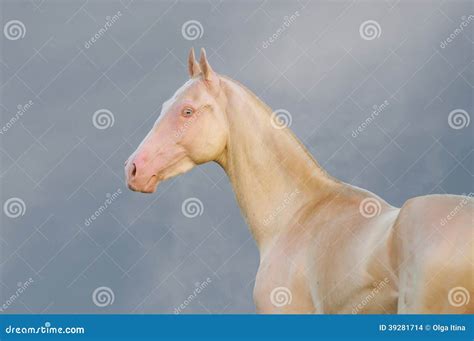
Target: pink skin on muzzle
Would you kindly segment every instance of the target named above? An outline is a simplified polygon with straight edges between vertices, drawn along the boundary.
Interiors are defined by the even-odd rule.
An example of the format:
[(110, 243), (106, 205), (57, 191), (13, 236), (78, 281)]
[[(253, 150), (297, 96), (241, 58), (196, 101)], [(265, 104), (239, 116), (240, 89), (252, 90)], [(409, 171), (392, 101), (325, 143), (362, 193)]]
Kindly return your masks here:
[(184, 148), (180, 145), (175, 133), (176, 129), (180, 124), (179, 117), (176, 112), (180, 107), (170, 107), (161, 116), (136, 150), (129, 158), (125, 164), (125, 173), (128, 187), (132, 190), (144, 193), (153, 193), (156, 189), (157, 185), (163, 180), (180, 173), (192, 167), (187, 159)]

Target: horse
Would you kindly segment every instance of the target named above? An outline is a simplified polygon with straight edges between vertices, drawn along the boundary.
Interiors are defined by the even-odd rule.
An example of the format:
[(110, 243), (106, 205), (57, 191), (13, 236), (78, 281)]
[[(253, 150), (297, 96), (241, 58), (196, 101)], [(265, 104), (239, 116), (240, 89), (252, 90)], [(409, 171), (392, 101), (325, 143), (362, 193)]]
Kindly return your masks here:
[(198, 165), (213, 161), (220, 165), (229, 178), (238, 203), (258, 247), (260, 258), (253, 294), (257, 312), (267, 314), (365, 314), (369, 313), (404, 314), (474, 313), (474, 302), (469, 297), (474, 290), (472, 196), (442, 195), (419, 196), (408, 200), (399, 208), (392, 206), (375, 194), (340, 181), (326, 173), (286, 125), (280, 123), (270, 108), (251, 91), (236, 81), (214, 72), (202, 48), (199, 63), (192, 48), (188, 58), (189, 79), (163, 104), (161, 113), (151, 130), (125, 163), (126, 182), (131, 190), (146, 193), (153, 193), (160, 182), (188, 171)]

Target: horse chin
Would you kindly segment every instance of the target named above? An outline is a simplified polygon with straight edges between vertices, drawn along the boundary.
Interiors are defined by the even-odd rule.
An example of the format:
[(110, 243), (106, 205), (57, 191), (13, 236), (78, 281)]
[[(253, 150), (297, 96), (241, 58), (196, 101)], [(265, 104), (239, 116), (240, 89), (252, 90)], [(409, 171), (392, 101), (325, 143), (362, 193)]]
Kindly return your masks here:
[(155, 175), (150, 178), (150, 179), (142, 188), (140, 185), (140, 187), (129, 185), (129, 188), (134, 191), (142, 193), (149, 194), (156, 192), (157, 187), (160, 182), (156, 176)]
[(156, 192), (158, 186), (160, 182), (158, 178), (155, 176), (153, 176), (149, 183), (147, 185), (143, 193), (147, 193), (150, 194)]

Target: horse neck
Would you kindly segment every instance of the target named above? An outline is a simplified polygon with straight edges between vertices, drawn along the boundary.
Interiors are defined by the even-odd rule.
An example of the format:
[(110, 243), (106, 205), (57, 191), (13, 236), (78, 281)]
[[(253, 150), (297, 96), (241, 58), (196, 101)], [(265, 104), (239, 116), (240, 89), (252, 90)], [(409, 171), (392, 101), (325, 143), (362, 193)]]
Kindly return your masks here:
[(338, 184), (322, 170), (304, 147), (288, 129), (276, 129), (271, 123), (271, 110), (247, 89), (227, 79), (223, 78), (221, 82), (227, 100), (226, 111), (229, 128), (229, 137), (226, 149), (222, 157), (218, 161), (225, 170), (232, 184), (238, 202), (249, 225), (251, 231), (260, 249), (283, 231), (291, 226), (295, 213), (310, 202), (314, 203), (327, 197)]

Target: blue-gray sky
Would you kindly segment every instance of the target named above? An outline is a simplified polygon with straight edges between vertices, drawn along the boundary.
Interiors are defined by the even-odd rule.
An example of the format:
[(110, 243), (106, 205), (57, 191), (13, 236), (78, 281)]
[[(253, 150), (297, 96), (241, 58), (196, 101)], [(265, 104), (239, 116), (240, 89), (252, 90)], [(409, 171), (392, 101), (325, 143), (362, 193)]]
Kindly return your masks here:
[[(474, 69), (472, 59), (474, 9), (470, 1), (133, 1), (1, 1), (1, 108), (0, 186), (2, 208), (11, 197), (20, 199), (20, 214), (4, 209), (1, 213), (0, 248), (0, 306), (8, 313), (173, 313), (208, 277), (210, 282), (181, 312), (186, 313), (254, 313), (252, 292), (259, 254), (238, 208), (230, 185), (223, 171), (214, 164), (205, 165), (161, 185), (156, 195), (144, 195), (126, 190), (123, 177), (123, 163), (153, 125), (165, 100), (187, 80), (186, 59), (190, 47), (205, 47), (214, 70), (243, 82), (274, 109), (286, 109), (292, 116), (291, 128), (329, 173), (342, 180), (370, 190), (398, 206), (410, 197), (433, 193), (469, 193), (473, 190), (473, 123), (466, 125), (473, 112)], [(191, 196), (202, 201), (202, 214), (190, 219), (182, 213), (182, 203)], [(358, 134), (352, 133), (372, 115), (373, 107), (385, 106)], [(85, 222), (109, 198), (110, 204), (94, 221)], [(114, 120), (92, 122), (94, 114)], [(17, 291), (31, 278), (32, 282), (17, 296)], [(104, 286), (103, 296), (93, 296), (93, 292)], [(452, 111), (461, 121), (447, 119)], [(196, 29), (183, 30), (185, 22)]]

